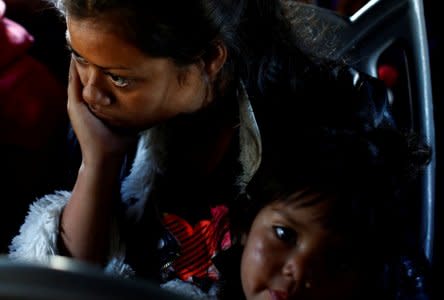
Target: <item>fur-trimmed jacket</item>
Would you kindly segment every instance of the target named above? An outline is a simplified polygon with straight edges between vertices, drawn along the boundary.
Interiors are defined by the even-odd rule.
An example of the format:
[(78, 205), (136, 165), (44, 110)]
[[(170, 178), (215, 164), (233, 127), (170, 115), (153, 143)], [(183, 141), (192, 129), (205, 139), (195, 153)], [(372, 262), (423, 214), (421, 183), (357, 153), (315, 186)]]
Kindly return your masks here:
[[(59, 235), (60, 217), (63, 209), (70, 198), (72, 192), (59, 190), (52, 194), (46, 195), (31, 204), (28, 215), (18, 234), (11, 242), (9, 257), (13, 260), (47, 264), (51, 256), (60, 254), (57, 244)], [(126, 208), (126, 218), (132, 221), (141, 219), (147, 200), (153, 189), (153, 182), (158, 168), (156, 155), (159, 149), (157, 149), (158, 133), (157, 128), (141, 132), (135, 156), (130, 172), (123, 180), (121, 184), (121, 200)], [(239, 185), (239, 190), (243, 189), (244, 185), (253, 175), (259, 166), (261, 155), (261, 143), (259, 131), (249, 99), (242, 86), (238, 95), (240, 125), (239, 130), (239, 160), (241, 167), (241, 172), (236, 180)], [(126, 254), (126, 244), (122, 241), (116, 219), (115, 225), (110, 238), (108, 262), (105, 269), (105, 273), (126, 277), (134, 276), (134, 268), (125, 262)], [(216, 292), (203, 293), (199, 288), (177, 279), (168, 281), (162, 287), (172, 289), (184, 294), (184, 286), (188, 286), (185, 293), (198, 299), (207, 297)]]

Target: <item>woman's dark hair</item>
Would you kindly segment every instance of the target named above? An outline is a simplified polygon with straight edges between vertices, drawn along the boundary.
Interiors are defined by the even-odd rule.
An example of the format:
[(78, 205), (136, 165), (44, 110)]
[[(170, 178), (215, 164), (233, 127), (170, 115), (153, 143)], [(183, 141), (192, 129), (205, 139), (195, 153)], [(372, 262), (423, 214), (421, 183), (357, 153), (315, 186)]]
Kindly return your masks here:
[(294, 86), (300, 75), (310, 68), (311, 61), (293, 44), (290, 25), (285, 17), (279, 0), (161, 0), (157, 1), (135, 0), (49, 0), (64, 13), (77, 18), (103, 18), (114, 17), (114, 25), (120, 34), (148, 54), (155, 57), (170, 57), (181, 66), (195, 62), (199, 59), (211, 58), (218, 43), (223, 42), (228, 50), (228, 57), (220, 76), (223, 81), (242, 79), (250, 92), (263, 94), (269, 86), (284, 82)]

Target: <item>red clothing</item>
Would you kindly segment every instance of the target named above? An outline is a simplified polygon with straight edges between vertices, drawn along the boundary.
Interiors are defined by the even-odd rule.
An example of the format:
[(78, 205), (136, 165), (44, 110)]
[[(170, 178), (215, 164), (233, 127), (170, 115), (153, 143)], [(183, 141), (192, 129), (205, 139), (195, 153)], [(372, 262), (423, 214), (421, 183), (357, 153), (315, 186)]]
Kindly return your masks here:
[(163, 220), (165, 227), (171, 232), (178, 242), (180, 246), (180, 256), (174, 261), (173, 266), (176, 273), (181, 280), (188, 281), (193, 278), (203, 278), (207, 277), (217, 281), (219, 275), (211, 259), (216, 255), (218, 250), (227, 250), (231, 245), (231, 241), (228, 231), (224, 236), (222, 242), (218, 242), (217, 231), (223, 229), (222, 227), (226, 225), (224, 218), (229, 210), (224, 206), (216, 206), (211, 209), (212, 218), (209, 220), (202, 220), (193, 227), (185, 220), (180, 217), (173, 214), (165, 214)]
[(50, 72), (45, 66), (36, 60), (27, 53), (33, 42), (33, 37), (20, 25), (4, 17), (5, 9), (4, 1), (0, 0), (0, 139), (3, 144), (13, 144), (35, 149), (44, 146), (62, 120), (66, 119), (66, 89)]

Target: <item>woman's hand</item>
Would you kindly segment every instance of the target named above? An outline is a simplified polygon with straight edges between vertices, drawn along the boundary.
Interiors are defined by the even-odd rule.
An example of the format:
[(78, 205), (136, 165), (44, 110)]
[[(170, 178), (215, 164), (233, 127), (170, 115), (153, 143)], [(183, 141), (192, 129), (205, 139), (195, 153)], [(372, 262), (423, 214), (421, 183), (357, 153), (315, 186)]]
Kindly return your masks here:
[(114, 131), (92, 113), (87, 104), (83, 99), (82, 94), (83, 87), (81, 82), (75, 65), (75, 61), (71, 60), (69, 75), (68, 98), (67, 108), (69, 117), (73, 128), (81, 147), (83, 162), (84, 165), (93, 165), (94, 167), (111, 166), (108, 164), (120, 164), (125, 154), (130, 146), (134, 145), (137, 139), (137, 134), (131, 134), (133, 135), (118, 133)]
[(113, 204), (120, 199), (120, 168), (127, 149), (137, 140), (136, 135), (128, 136), (115, 132), (111, 129), (92, 113), (81, 95), (83, 87), (76, 68), (75, 62), (71, 61), (68, 92), (68, 113), (74, 130), (81, 147), (83, 159), (70, 199), (65, 207), (61, 218), (60, 243), (63, 254), (93, 263), (105, 264), (107, 258), (110, 232), (113, 209)]

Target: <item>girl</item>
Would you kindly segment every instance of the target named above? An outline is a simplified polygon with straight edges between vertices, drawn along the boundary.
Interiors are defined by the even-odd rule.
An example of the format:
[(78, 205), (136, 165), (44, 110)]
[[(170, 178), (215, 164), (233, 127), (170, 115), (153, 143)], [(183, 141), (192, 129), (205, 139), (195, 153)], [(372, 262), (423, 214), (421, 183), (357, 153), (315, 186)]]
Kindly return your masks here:
[[(263, 159), (259, 169), (246, 188), (246, 194), (230, 206), (231, 224), (241, 257), (240, 271), (234, 268), (228, 272), (225, 293), (225, 299), (240, 299), (242, 290), (247, 300), (266, 299), (280, 300), (293, 299), (428, 299), (428, 287), (425, 280), (428, 267), (420, 255), (421, 249), (414, 229), (419, 227), (416, 203), (414, 197), (409, 196), (415, 179), (429, 158), (429, 149), (417, 141), (412, 134), (403, 134), (392, 126), (378, 122), (387, 111), (386, 107), (372, 112), (367, 109), (352, 109), (353, 101), (339, 99), (330, 107), (320, 99), (313, 98), (319, 109), (306, 108), (292, 120), (287, 109), (279, 113), (281, 119), (273, 124), (273, 131), (263, 130)], [(328, 112), (330, 117), (323, 121), (316, 117)], [(287, 136), (292, 135), (298, 140), (289, 144)], [(234, 283), (236, 277), (241, 283), (242, 289)]]

